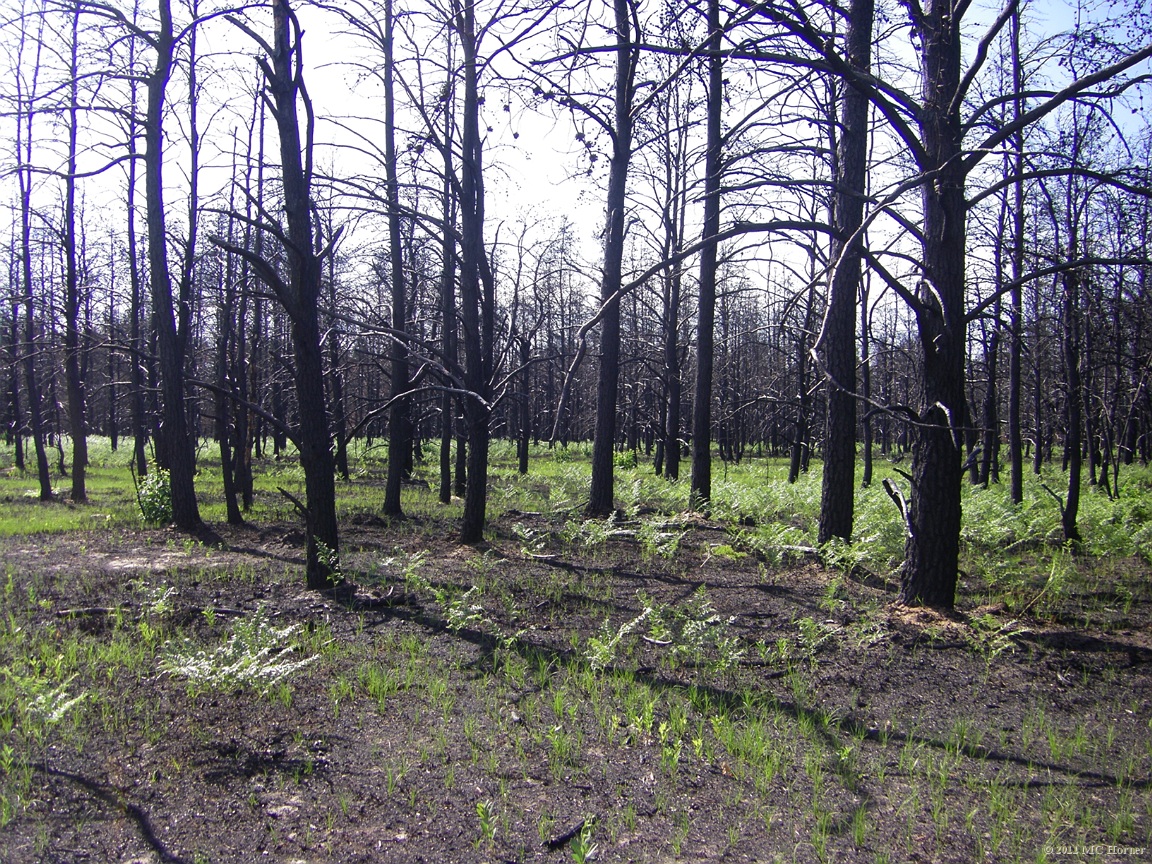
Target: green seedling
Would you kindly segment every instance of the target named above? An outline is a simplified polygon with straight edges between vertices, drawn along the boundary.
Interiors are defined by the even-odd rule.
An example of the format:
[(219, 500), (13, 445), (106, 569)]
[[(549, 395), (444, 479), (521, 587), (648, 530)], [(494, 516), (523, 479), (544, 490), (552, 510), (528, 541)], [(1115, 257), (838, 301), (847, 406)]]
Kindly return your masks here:
[(483, 843), (493, 844), (496, 831), (496, 827), (494, 819), (494, 806), (491, 800), (481, 801), (476, 804), (476, 810), (480, 824), (480, 837), (475, 844), (477, 848)]
[(598, 850), (598, 846), (592, 840), (595, 824), (595, 816), (586, 818), (580, 829), (570, 843), (571, 856), (575, 864), (585, 864), (593, 858)]

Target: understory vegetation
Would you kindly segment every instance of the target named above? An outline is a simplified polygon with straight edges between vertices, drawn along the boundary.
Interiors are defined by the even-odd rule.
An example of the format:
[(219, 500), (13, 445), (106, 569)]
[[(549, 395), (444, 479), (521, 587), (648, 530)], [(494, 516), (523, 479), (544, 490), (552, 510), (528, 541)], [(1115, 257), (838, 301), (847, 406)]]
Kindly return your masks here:
[(469, 548), (452, 541), (461, 502), (442, 506), (424, 482), (436, 466), (418, 462), (402, 521), (381, 518), (385, 454), (362, 447), (350, 482), (338, 485), (344, 586), (326, 595), (301, 590), (304, 532), (286, 497), (304, 484), (295, 460), (261, 464), (248, 526), (227, 527), (207, 447), (197, 482), (203, 516), (217, 529), (198, 538), (146, 525), (121, 451), (93, 439), (88, 505), (38, 501), (25, 476), (0, 475), (0, 861), (330, 861), (971, 861), (1140, 860), (1152, 844), (1152, 471), (1128, 469), (1118, 500), (1088, 493), (1081, 504), (1082, 552), (1064, 549), (1058, 504), (1037, 485), (1017, 508), (1000, 487), (965, 488), (962, 575), (955, 616), (894, 606), (904, 526), (878, 479), (902, 477), (891, 463), (859, 495), (854, 543), (814, 548), (821, 485), (817, 469), (789, 485), (785, 462), (759, 458), (717, 465), (710, 512), (689, 513), (687, 485), (653, 477), (647, 467), (618, 467), (618, 513), (605, 520), (583, 518), (589, 455), (581, 446), (533, 450), (530, 474), (518, 475), (512, 448), (494, 447), (487, 541)]

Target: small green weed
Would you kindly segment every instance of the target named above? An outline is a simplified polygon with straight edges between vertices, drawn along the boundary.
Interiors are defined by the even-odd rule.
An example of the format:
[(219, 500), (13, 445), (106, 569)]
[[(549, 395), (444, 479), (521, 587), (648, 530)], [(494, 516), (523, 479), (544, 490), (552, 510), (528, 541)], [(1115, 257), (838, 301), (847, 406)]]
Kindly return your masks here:
[(493, 844), (496, 832), (496, 827), (494, 819), (494, 806), (491, 800), (477, 802), (476, 809), (480, 824), (480, 836), (474, 845), (478, 848), (484, 843)]
[(571, 854), (575, 864), (584, 864), (593, 859), (598, 850), (598, 846), (592, 840), (595, 824), (595, 817), (586, 818), (578, 833), (573, 838), (570, 845)]

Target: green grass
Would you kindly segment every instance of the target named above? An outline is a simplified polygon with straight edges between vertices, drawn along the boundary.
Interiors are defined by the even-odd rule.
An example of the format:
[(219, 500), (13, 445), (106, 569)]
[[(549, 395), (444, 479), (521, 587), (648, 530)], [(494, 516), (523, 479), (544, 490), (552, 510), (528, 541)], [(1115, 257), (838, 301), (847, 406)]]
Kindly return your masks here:
[[(408, 592), (445, 625), (433, 634), (379, 627), (338, 634), (323, 620), (261, 642), (255, 629), (244, 656), (219, 652), (257, 619), (215, 620), (213, 612), (176, 620), (172, 599), (193, 582), (258, 583), (290, 597), (300, 573), (186, 568), (109, 588), (84, 571), (71, 575), (73, 595), (117, 591), (106, 625), (93, 633), (50, 618), (60, 588), (45, 575), (8, 569), (0, 583), (0, 828), (23, 814), (36, 797), (34, 769), (59, 748), (138, 731), (146, 741), (160, 741), (166, 726), (155, 705), (123, 694), (183, 668), (206, 667), (185, 698), (218, 688), (290, 723), (299, 698), (317, 698), (330, 719), (358, 730), (401, 715), (410, 738), (381, 755), (381, 790), (396, 804), (485, 784), (471, 803), (478, 846), (498, 846), (518, 818), (543, 840), (558, 830), (553, 809), (517, 814), (508, 778), (592, 787), (604, 752), (644, 753), (653, 778), (643, 817), (667, 819), (668, 853), (690, 848), (697, 827), (688, 813), (672, 811), (691, 778), (706, 773), (731, 779), (731, 842), (789, 819), (805, 826), (805, 843), (829, 861), (848, 844), (863, 850), (881, 830), (898, 832), (900, 845), (875, 851), (877, 859), (964, 837), (976, 860), (1034, 860), (1044, 844), (1138, 840), (1152, 808), (1146, 780), (1152, 768), (1152, 746), (1116, 731), (1144, 709), (1117, 702), (1063, 725), (1038, 705), (1015, 730), (974, 713), (930, 733), (903, 716), (880, 729), (863, 728), (819, 693), (822, 668), (839, 651), (865, 652), (886, 639), (883, 609), (856, 600), (848, 574), (857, 566), (895, 581), (904, 545), (903, 525), (879, 483), (887, 475), (908, 490), (896, 466), (880, 461), (872, 487), (857, 490), (854, 543), (828, 549), (828, 587), (766, 642), (732, 628), (703, 589), (661, 602), (619, 585), (608, 569), (633, 555), (671, 580), (699, 579), (709, 566), (760, 567), (765, 582), (815, 542), (820, 492), (820, 465), (789, 485), (785, 460), (759, 459), (715, 467), (711, 518), (723, 524), (714, 541), (683, 548), (688, 482), (656, 478), (644, 460), (615, 470), (622, 519), (584, 520), (589, 472), (587, 447), (532, 448), (528, 478), (518, 475), (510, 443), (493, 442), (489, 515), (516, 510), (525, 518), (518, 531), (503, 519), (489, 534), (530, 557), (565, 554), (581, 567), (509, 571), (498, 553), (467, 553), (445, 577), (417, 550), (422, 532), (443, 538), (459, 516), (460, 503), (439, 504), (434, 453), (427, 452), (402, 500), (409, 519), (388, 527), (393, 554), (346, 550), (361, 582)], [(1040, 484), (1058, 488), (1062, 478), (1050, 465), (1042, 477), (1027, 476), (1025, 504), (1011, 506), (1005, 486), (963, 487), (962, 570), (966, 605), (1004, 604), (972, 618), (967, 646), (991, 667), (1016, 645), (1009, 637), (1019, 617), (1115, 629), (1152, 597), (1145, 567), (1152, 559), (1152, 470), (1126, 466), (1119, 500), (1086, 488), (1081, 511), (1082, 555), (1063, 548), (1058, 507)], [(127, 464), (131, 448), (92, 438), (88, 505), (37, 501), (34, 477), (0, 471), (0, 537), (142, 528)], [(336, 482), (340, 517), (380, 512), (386, 453), (355, 444), (351, 482)], [(278, 486), (302, 495), (303, 477), (293, 458), (258, 465), (252, 523), (297, 521)], [(1099, 771), (1114, 780), (1106, 798), (1073, 786), (1035, 791), (1026, 786), (1033, 762)], [(631, 799), (582, 831), (573, 858), (635, 828), (636, 804)], [(212, 445), (203, 445), (197, 481), (203, 517), (223, 521), (222, 488)], [(227, 670), (266, 649), (287, 664), (267, 688)], [(896, 816), (870, 811), (865, 792), (881, 789)], [(1028, 768), (996, 761), (993, 752), (1013, 752)], [(545, 647), (525, 620), (556, 636)], [(332, 802), (333, 819), (347, 818), (347, 800)], [(188, 540), (189, 559), (211, 555)], [(312, 770), (301, 760), (296, 783)]]
[[(1121, 752), (1093, 722), (1062, 730), (1038, 707), (1009, 747), (1039, 761), (1092, 759), (1119, 773), (1120, 793), (1098, 803), (1075, 787), (1028, 794), (1018, 772), (992, 761), (982, 742), (997, 733), (978, 717), (953, 725), (939, 743), (895, 717), (900, 733), (884, 740), (855, 728), (816, 696), (806, 665), (795, 666), (787, 691), (773, 693), (763, 680), (746, 676), (727, 691), (705, 666), (699, 688), (641, 676), (625, 651), (616, 650), (614, 664), (593, 664), (579, 652), (532, 652), (519, 640), (495, 651), (506, 659), (482, 668), (470, 662), (465, 675), (425, 640), (380, 630), (323, 653), (333, 634), (317, 627), (303, 648), (319, 661), (298, 674), (346, 719), (344, 730), (373, 729), (375, 713), (405, 712), (411, 737), (381, 755), (381, 794), (397, 807), (426, 793), (470, 796), (475, 843), (486, 848), (513, 836), (507, 820), (519, 820), (542, 842), (557, 832), (552, 811), (521, 812), (500, 781), (529, 774), (540, 764), (558, 786), (594, 784), (599, 760), (587, 756), (591, 749), (647, 753), (654, 777), (653, 810), (668, 820), (668, 851), (675, 855), (689, 849), (696, 829), (690, 814), (673, 808), (678, 795), (690, 793), (692, 777), (705, 773), (728, 777), (733, 790), (731, 842), (787, 817), (787, 836), (803, 824), (807, 843), (831, 860), (849, 846), (865, 848), (878, 830), (893, 831), (890, 817), (869, 809), (867, 799), (879, 789), (897, 810), (899, 845), (892, 860), (922, 843), (926, 825), (935, 843), (970, 837), (977, 860), (1028, 860), (1044, 842), (1100, 842), (1099, 829), (1113, 842), (1131, 840), (1148, 793), (1130, 788), (1149, 771), (1150, 755), (1127, 747)], [(147, 738), (164, 735), (164, 724), (148, 703), (117, 700), (123, 681), (150, 679), (163, 665), (166, 643), (177, 644), (186, 629), (173, 624), (160, 585), (133, 589), (148, 611), (136, 622), (125, 616), (99, 637), (76, 631), (54, 634), (26, 626), (42, 606), (27, 577), (11, 577), (7, 594), (8, 621), (0, 638), (0, 716), (9, 727), (0, 745), (0, 821), (17, 818), (36, 793), (32, 766), (47, 756), (49, 742), (81, 747), (96, 729), (113, 736), (139, 730)], [(582, 831), (573, 859), (635, 827), (635, 805), (630, 801)], [(332, 819), (346, 819), (349, 805), (344, 791), (333, 793)], [(699, 615), (698, 603), (666, 610), (665, 617)], [(268, 702), (291, 725), (292, 699)], [(449, 755), (464, 746), (471, 757), (450, 765)], [(1029, 802), (1041, 801), (1042, 822), (1030, 818)], [(306, 783), (311, 769), (302, 761), (294, 782)], [(759, 807), (766, 815), (759, 828), (746, 821)], [(423, 600), (436, 603), (431, 589), (419, 587)], [(517, 705), (518, 720), (511, 720), (507, 705)], [(485, 777), (483, 794), (475, 791), (480, 773)]]
[[(1127, 578), (1128, 562), (1152, 563), (1152, 468), (1126, 465), (1121, 474), (1121, 497), (1113, 500), (1086, 486), (1081, 500), (1080, 525), (1085, 541), (1083, 554), (1071, 557), (1063, 547), (1058, 505), (1043, 487), (1060, 489), (1064, 478), (1051, 464), (1041, 476), (1026, 473), (1024, 504), (1012, 506), (1003, 483), (985, 489), (963, 484), (962, 568), (977, 603), (1003, 602), (1009, 610), (1060, 619), (1079, 604), (1082, 626), (1098, 620), (1104, 609), (1128, 606), (1149, 593), (1147, 584)], [(492, 518), (511, 509), (562, 520), (559, 538), (594, 550), (619, 534), (638, 538), (644, 558), (665, 558), (675, 565), (688, 495), (688, 480), (670, 482), (654, 475), (644, 455), (615, 470), (616, 503), (635, 523), (624, 528), (612, 522), (583, 520), (590, 475), (588, 445), (532, 446), (528, 476), (518, 474), (512, 442), (492, 442), (488, 510)], [(815, 544), (820, 493), (820, 463), (789, 485), (785, 459), (749, 458), (738, 464), (715, 463), (711, 516), (729, 525), (729, 539), (712, 545), (718, 556), (754, 555), (769, 569), (795, 560), (802, 550)], [(132, 448), (126, 439), (114, 453), (106, 438), (90, 437), (89, 503), (76, 506), (66, 499), (68, 479), (54, 477), (60, 497), (54, 502), (38, 502), (34, 476), (11, 469), (11, 451), (0, 453), (0, 537), (93, 530), (130, 530), (143, 527), (128, 466)], [(907, 491), (907, 481), (893, 464), (877, 459), (872, 487), (857, 489), (853, 543), (829, 546), (825, 559), (846, 572), (858, 565), (883, 578), (895, 581), (903, 557), (904, 527), (880, 483), (887, 476)], [(415, 484), (404, 487), (403, 507), (410, 520), (394, 526), (400, 536), (436, 530), (460, 517), (461, 501), (441, 505), (437, 496), (438, 470), (434, 444), (427, 444), (415, 467)], [(343, 520), (382, 509), (387, 460), (385, 447), (351, 444), (352, 479), (336, 482), (338, 516)], [(298, 519), (279, 487), (303, 497), (303, 473), (290, 451), (278, 461), (267, 459), (256, 465), (254, 507), (244, 518), (257, 524)], [(196, 483), (203, 518), (210, 523), (225, 520), (222, 486), (214, 442), (201, 444)], [(546, 553), (557, 536), (518, 524), (512, 529), (527, 552)]]
[[(53, 475), (60, 501), (40, 503), (34, 475), (11, 468), (11, 451), (0, 453), (0, 536), (141, 525), (128, 466), (132, 447), (126, 438), (113, 453), (106, 438), (89, 438), (88, 504), (75, 506), (66, 500), (69, 479)], [(785, 459), (749, 458), (738, 464), (715, 462), (711, 513), (716, 519), (733, 524), (751, 522), (742, 539), (753, 548), (769, 554), (774, 547), (813, 545), (817, 528), (820, 491), (820, 462), (793, 484), (786, 483), (787, 463)], [(1063, 478), (1050, 464), (1040, 478), (1026, 473), (1025, 503), (1012, 506), (1003, 483), (986, 489), (963, 485), (965, 570), (996, 569), (992, 562), (1034, 560), (1030, 570), (1045, 571), (1061, 545), (1059, 509), (1041, 484), (1060, 490)], [(495, 515), (510, 509), (578, 517), (586, 499), (590, 475), (587, 444), (530, 447), (530, 473), (524, 478), (516, 470), (513, 443), (493, 441), (489, 477), (489, 512)], [(1152, 563), (1152, 468), (1126, 465), (1121, 474), (1121, 497), (1113, 501), (1085, 486), (1079, 521), (1089, 557), (1138, 557)], [(857, 560), (879, 573), (891, 573), (903, 555), (903, 526), (879, 483), (889, 476), (907, 491), (907, 481), (885, 460), (876, 461), (873, 486), (856, 491), (855, 545), (865, 548)], [(615, 487), (617, 504), (625, 513), (642, 507), (670, 517), (687, 508), (688, 480), (670, 482), (654, 475), (642, 454), (635, 467), (616, 467)], [(350, 482), (337, 481), (338, 511), (342, 517), (380, 510), (387, 449), (357, 441), (349, 447), (354, 471)], [(293, 506), (277, 492), (279, 487), (302, 495), (304, 474), (290, 449), (278, 462), (267, 458), (256, 466), (254, 508), (248, 516), (252, 522), (293, 520)], [(461, 503), (441, 505), (437, 497), (438, 471), (434, 446), (429, 444), (414, 470), (417, 483), (404, 489), (403, 505), (408, 516), (453, 519)], [(205, 440), (200, 447), (196, 481), (202, 516), (209, 522), (224, 521), (222, 484), (214, 442)]]

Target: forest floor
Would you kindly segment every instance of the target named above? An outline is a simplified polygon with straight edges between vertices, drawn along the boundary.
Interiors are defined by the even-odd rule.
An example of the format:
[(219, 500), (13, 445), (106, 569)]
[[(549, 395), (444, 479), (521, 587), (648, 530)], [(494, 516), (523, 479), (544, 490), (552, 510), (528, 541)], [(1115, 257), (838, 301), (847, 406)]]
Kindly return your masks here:
[[(199, 540), (159, 529), (86, 531), (2, 539), (4, 618), (0, 631), (0, 862), (210, 862), (797, 861), (898, 862), (1150, 860), (1152, 839), (1152, 575), (1143, 561), (1109, 562), (1107, 583), (1083, 576), (1098, 564), (1086, 562), (1039, 619), (1030, 609), (985, 603), (965, 578), (955, 616), (896, 607), (894, 584), (860, 569), (826, 569), (800, 547), (774, 561), (742, 548), (725, 525), (696, 516), (605, 524), (597, 537), (553, 517), (511, 510), (495, 518), (484, 547), (460, 547), (450, 522), (416, 518), (392, 524), (366, 514), (341, 526), (347, 588), (327, 596), (303, 590), (302, 531), (291, 523), (214, 528)], [(1032, 588), (1038, 597), (1054, 589), (1041, 578)]]

